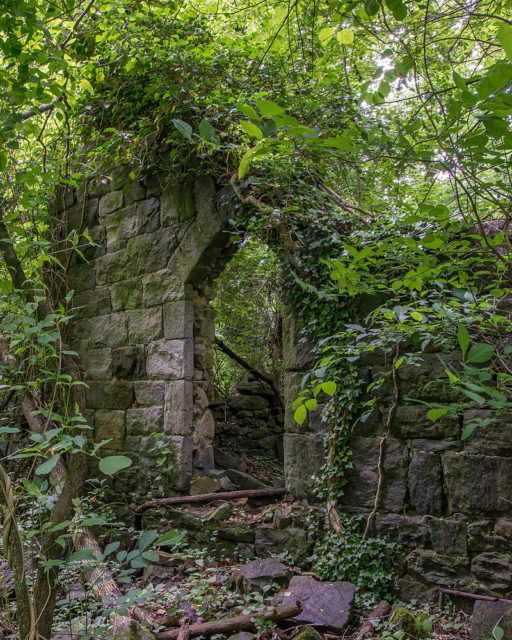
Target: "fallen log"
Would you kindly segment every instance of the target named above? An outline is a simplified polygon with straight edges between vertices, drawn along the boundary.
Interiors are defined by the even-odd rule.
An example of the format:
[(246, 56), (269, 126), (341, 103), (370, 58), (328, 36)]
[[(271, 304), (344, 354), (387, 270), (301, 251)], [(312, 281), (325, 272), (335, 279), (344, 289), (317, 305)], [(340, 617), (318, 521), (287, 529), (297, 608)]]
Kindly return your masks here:
[(366, 639), (374, 636), (375, 628), (373, 622), (377, 622), (389, 614), (391, 610), (391, 606), (389, 602), (383, 599), (374, 610), (370, 614), (363, 624), (354, 640), (366, 640)]
[(177, 496), (157, 499), (145, 502), (136, 509), (135, 514), (135, 527), (140, 530), (142, 515), (147, 509), (157, 506), (199, 503), (204, 503), (219, 500), (233, 500), (243, 498), (251, 498), (269, 496), (278, 496), (285, 495), (287, 491), (285, 487), (271, 487), (264, 489), (242, 490), (185, 496)]
[[(254, 617), (262, 618), (267, 621), (277, 621), (294, 617), (302, 612), (302, 607), (299, 601), (279, 605), (274, 609), (268, 612), (256, 613), (203, 623), (198, 623), (191, 625), (188, 629), (189, 637), (194, 637), (202, 635), (207, 636), (211, 636), (217, 634), (229, 634), (240, 630), (251, 629), (255, 627)], [(182, 629), (176, 629), (168, 631), (162, 632), (155, 634), (158, 640), (178, 640)]]

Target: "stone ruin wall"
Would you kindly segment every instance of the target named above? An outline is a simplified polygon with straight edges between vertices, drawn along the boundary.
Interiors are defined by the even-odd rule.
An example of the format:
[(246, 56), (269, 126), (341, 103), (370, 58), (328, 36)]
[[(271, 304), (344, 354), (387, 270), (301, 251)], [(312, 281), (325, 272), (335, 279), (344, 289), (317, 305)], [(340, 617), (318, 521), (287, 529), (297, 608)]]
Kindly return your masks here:
[[(70, 287), (76, 291), (77, 318), (72, 322), (70, 341), (81, 357), (89, 387), (87, 398), (95, 440), (112, 439), (104, 453), (128, 452), (135, 464), (116, 478), (116, 490), (149, 493), (187, 491), (193, 471), (199, 474), (213, 465), (214, 421), (209, 406), (213, 396), (213, 362), (214, 314), (209, 304), (213, 296), (212, 282), (233, 254), (225, 228), (235, 206), (230, 189), (217, 190), (211, 177), (199, 178), (191, 188), (158, 181), (132, 182), (124, 172), (117, 180), (100, 182), (81, 193), (63, 192), (57, 202), (57, 211), (65, 211), (68, 229), (88, 228), (97, 246), (86, 248), (87, 262), (75, 259), (69, 270)], [(465, 423), (477, 409), (468, 410), (462, 420), (444, 418), (433, 424), (426, 416), (428, 408), (407, 399), (449, 401), (450, 386), (435, 381), (443, 376), (443, 367), (436, 354), (428, 354), (420, 366), (402, 365), (397, 371), (399, 399), (385, 447), (383, 493), (372, 534), (388, 536), (404, 545), (398, 566), (401, 597), (437, 597), (435, 587), (444, 586), (512, 597), (512, 416), (503, 416), (496, 424), (477, 431), (464, 444), (459, 438)], [(310, 413), (302, 426), (294, 421), (291, 406), (300, 391), (301, 380), (314, 364), (308, 344), (299, 338), (298, 311), (286, 313), (283, 328), (284, 392), (286, 406), (283, 443), (286, 486), (294, 497), (314, 500), (314, 476), (318, 474), (325, 459), (324, 438), (327, 427), (318, 412)], [(380, 439), (386, 433), (387, 415), (393, 401), (393, 388), (388, 382), (378, 392), (378, 407), (367, 422), (357, 424), (351, 443), (353, 468), (347, 470), (343, 508), (347, 513), (367, 516), (373, 507), (378, 481), (377, 467)], [(374, 355), (360, 364), (360, 376), (367, 384), (391, 367), (384, 359)]]

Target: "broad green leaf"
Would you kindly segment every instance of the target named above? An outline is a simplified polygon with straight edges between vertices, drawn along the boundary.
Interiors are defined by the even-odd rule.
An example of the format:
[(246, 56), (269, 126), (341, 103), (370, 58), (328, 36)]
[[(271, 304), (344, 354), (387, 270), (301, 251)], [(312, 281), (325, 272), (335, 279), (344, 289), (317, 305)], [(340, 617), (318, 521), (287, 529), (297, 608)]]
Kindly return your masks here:
[(474, 422), (469, 424), (463, 429), (461, 436), (461, 440), (464, 440), (468, 438), (474, 431), (479, 425), (479, 423), (478, 422)]
[(158, 532), (155, 530), (147, 530), (142, 533), (140, 538), (138, 547), (140, 554), (151, 545), (158, 537)]
[(336, 383), (332, 381), (328, 381), (323, 383), (322, 384), (322, 391), (328, 395), (332, 397), (336, 391), (337, 387)]
[(351, 44), (354, 42), (354, 34), (352, 30), (353, 29), (346, 28), (339, 31), (336, 35), (336, 37), (339, 43), (342, 44), (346, 45)]
[(305, 406), (307, 410), (316, 410), (317, 406), (317, 400), (313, 398), (311, 398), (307, 400), (306, 399)]
[(253, 123), (249, 121), (243, 121), (239, 124), (245, 132), (249, 135), (258, 139), (258, 140), (262, 140), (263, 134), (261, 130), (258, 126)]
[(307, 410), (305, 406), (301, 405), (295, 410), (294, 414), (294, 418), (296, 422), (301, 426), (304, 422), (307, 416)]
[(92, 548), (85, 548), (87, 549), (82, 549), (75, 552), (69, 557), (69, 562), (72, 562), (80, 560), (91, 560), (96, 561), (97, 559)]
[(386, 3), (392, 13), (394, 18), (399, 21), (403, 20), (407, 15), (407, 9), (404, 3), (400, 0), (386, 0)]
[(463, 355), (464, 357), (469, 346), (470, 338), (469, 333), (467, 329), (463, 323), (459, 323), (457, 333), (457, 338)]
[(512, 62), (512, 26), (505, 24), (501, 24), (498, 30), (498, 39), (508, 59)]
[(238, 104), (237, 109), (244, 115), (252, 120), (257, 120), (259, 122), (260, 118), (258, 114), (252, 106), (245, 104)]
[(334, 28), (332, 27), (323, 27), (319, 32), (319, 38), (322, 44), (325, 44), (333, 37), (334, 33)]
[(82, 78), (80, 82), (80, 86), (84, 89), (91, 93), (94, 93), (94, 91), (93, 87), (90, 82), (86, 78)]
[(186, 535), (183, 531), (175, 530), (170, 530), (165, 533), (156, 541), (155, 545), (158, 546), (164, 545), (169, 546), (177, 545), (184, 539)]
[(247, 172), (252, 161), (254, 153), (254, 149), (249, 149), (242, 158), (240, 162), (238, 174), (240, 180)]
[(466, 82), (455, 70), (452, 75), (454, 83), (455, 83), (456, 87), (460, 89), (461, 90), (465, 90), (466, 88)]
[(190, 139), (193, 131), (191, 126), (187, 123), (181, 120), (177, 119), (173, 119), (172, 122), (175, 127), (185, 138)]
[(257, 100), (256, 104), (261, 113), (263, 117), (271, 117), (275, 115), (283, 114), (285, 112), (284, 108), (283, 108), (274, 102), (269, 100), (265, 100)]
[(43, 475), (51, 472), (51, 471), (56, 465), (60, 458), (60, 454), (56, 454), (49, 460), (40, 465), (35, 471), (36, 475)]
[(441, 409), (430, 409), (427, 414), (428, 419), (432, 421), (433, 422), (435, 422), (448, 412), (448, 408), (443, 408)]
[(491, 357), (494, 351), (494, 346), (484, 343), (479, 343), (472, 346), (468, 354), (467, 363), (483, 363), (488, 361)]
[(112, 475), (123, 469), (127, 468), (132, 465), (132, 460), (126, 456), (117, 455), (115, 456), (109, 456), (101, 459), (99, 463), (99, 469), (104, 473), (108, 475)]
[(417, 321), (421, 322), (423, 319), (423, 314), (417, 311), (412, 311), (410, 314), (411, 318), (412, 318)]
[(199, 126), (199, 131), (201, 136), (205, 141), (210, 142), (215, 135), (215, 129), (207, 120), (203, 120)]
[(8, 163), (9, 157), (7, 153), (0, 153), (0, 171), (2, 171), (6, 168)]
[(495, 639), (496, 640), (502, 640), (504, 636), (504, 630), (502, 627), (498, 626), (499, 624), (498, 622), (493, 629), (493, 635)]

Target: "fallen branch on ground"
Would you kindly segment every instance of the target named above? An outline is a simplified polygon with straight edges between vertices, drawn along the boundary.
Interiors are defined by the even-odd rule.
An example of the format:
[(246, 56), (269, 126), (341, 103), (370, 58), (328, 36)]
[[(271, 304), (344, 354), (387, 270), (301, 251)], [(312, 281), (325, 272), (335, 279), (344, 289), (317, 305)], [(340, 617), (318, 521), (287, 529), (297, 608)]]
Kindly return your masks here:
[(214, 342), (216, 346), (218, 346), (220, 350), (233, 360), (271, 388), (279, 402), (283, 410), (285, 409), (284, 401), (281, 393), (274, 381), (271, 375), (253, 367), (250, 363), (236, 353), (221, 340), (219, 338), (215, 338)]
[(197, 503), (204, 503), (219, 500), (233, 500), (243, 498), (252, 498), (270, 496), (278, 496), (285, 495), (287, 491), (285, 487), (270, 487), (266, 489), (243, 490), (184, 496), (177, 496), (157, 499), (145, 502), (136, 509), (135, 516), (135, 524), (136, 528), (140, 528), (142, 515), (147, 509), (157, 506), (186, 504)]
[(370, 614), (363, 624), (354, 640), (366, 640), (366, 639), (374, 636), (375, 627), (372, 623), (380, 620), (391, 612), (391, 606), (389, 602), (383, 599), (374, 610)]
[[(255, 627), (254, 618), (256, 617), (264, 619), (266, 621), (277, 621), (294, 617), (302, 612), (302, 607), (299, 601), (279, 605), (271, 612), (254, 613), (221, 620), (204, 623), (197, 623), (192, 625), (188, 628), (189, 636), (194, 637), (202, 635), (206, 636), (210, 636), (218, 634), (229, 634), (240, 630), (251, 629)], [(177, 629), (158, 633), (156, 635), (158, 640), (178, 640), (182, 629)]]

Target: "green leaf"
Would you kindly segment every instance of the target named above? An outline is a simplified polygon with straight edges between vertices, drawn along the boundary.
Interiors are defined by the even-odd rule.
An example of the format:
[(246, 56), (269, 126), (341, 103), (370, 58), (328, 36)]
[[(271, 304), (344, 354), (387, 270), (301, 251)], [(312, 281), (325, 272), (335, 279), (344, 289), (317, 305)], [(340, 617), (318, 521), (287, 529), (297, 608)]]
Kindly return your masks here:
[(417, 321), (421, 322), (423, 319), (423, 314), (417, 311), (412, 311), (410, 314), (411, 318), (412, 318)]
[(465, 90), (466, 88), (466, 82), (455, 70), (452, 75), (454, 83), (455, 83), (456, 87), (460, 89), (461, 90)]
[(435, 422), (448, 412), (448, 408), (443, 408), (441, 409), (430, 409), (427, 414), (428, 419), (432, 421), (433, 422)]
[(322, 391), (328, 395), (332, 397), (336, 391), (337, 387), (336, 383), (332, 381), (328, 381), (323, 383), (322, 384)]
[(491, 357), (494, 351), (494, 346), (484, 343), (479, 343), (472, 346), (468, 354), (467, 363), (483, 363), (488, 361)]
[(184, 539), (186, 535), (183, 531), (175, 530), (170, 530), (165, 533), (156, 541), (155, 545), (158, 546), (164, 545), (169, 546), (173, 546), (178, 544)]
[(241, 160), (239, 167), (238, 176), (240, 180), (247, 172), (252, 161), (254, 153), (254, 149), (249, 149), (244, 155)]
[(245, 132), (249, 135), (258, 139), (258, 140), (262, 140), (263, 134), (261, 130), (258, 126), (253, 123), (249, 121), (243, 121), (239, 124)]
[(466, 327), (461, 323), (459, 323), (457, 334), (457, 338), (463, 355), (464, 356), (469, 346), (470, 338), (469, 333)]
[(334, 33), (334, 28), (332, 27), (325, 27), (320, 30), (318, 35), (320, 40), (322, 44), (326, 44), (333, 37)]
[(0, 171), (4, 171), (8, 164), (9, 157), (7, 153), (0, 153)]
[(238, 104), (237, 107), (238, 111), (239, 111), (244, 115), (252, 120), (260, 120), (260, 117), (252, 106), (245, 104)]
[(172, 119), (173, 124), (175, 127), (185, 138), (190, 139), (193, 131), (191, 126), (187, 123), (181, 120), (177, 119)]
[(311, 399), (306, 400), (305, 405), (306, 409), (309, 410), (316, 410), (317, 406), (317, 400), (313, 398), (309, 398)]
[(75, 552), (69, 557), (69, 562), (80, 560), (91, 560), (96, 561), (97, 559), (94, 553), (92, 548), (85, 548), (87, 549), (82, 549)]
[(257, 100), (256, 104), (261, 113), (263, 117), (271, 117), (275, 115), (282, 114), (286, 111), (283, 108), (274, 102), (269, 100)]
[(104, 473), (108, 475), (112, 475), (123, 469), (124, 469), (132, 465), (132, 460), (125, 456), (119, 455), (114, 456), (109, 456), (104, 458), (100, 460), (99, 465), (99, 469)]
[(215, 129), (207, 120), (203, 120), (199, 126), (199, 131), (201, 136), (204, 141), (210, 142), (215, 135)]
[(301, 426), (304, 422), (307, 416), (307, 410), (305, 406), (306, 405), (301, 405), (295, 410), (294, 414), (294, 418), (296, 422)]
[(498, 626), (498, 622), (493, 630), (493, 635), (495, 639), (496, 640), (502, 640), (504, 636), (504, 629)]
[(346, 28), (339, 31), (336, 35), (336, 37), (339, 43), (342, 44), (346, 45), (351, 44), (354, 42), (354, 34), (352, 30), (353, 29)]
[(498, 31), (498, 39), (501, 45), (504, 50), (507, 57), (512, 62), (512, 27), (507, 24), (501, 24)]
[(407, 9), (404, 3), (400, 0), (386, 0), (386, 3), (392, 13), (394, 18), (399, 21), (403, 20), (407, 15)]
[(142, 533), (140, 538), (138, 547), (140, 554), (151, 545), (158, 537), (158, 532), (155, 530), (147, 530)]
[(477, 422), (472, 422), (465, 427), (461, 435), (461, 440), (464, 440), (468, 438), (474, 431), (479, 425), (479, 423)]
[(80, 86), (84, 89), (91, 93), (94, 93), (94, 91), (93, 87), (90, 82), (86, 78), (82, 78), (80, 82)]
[(36, 475), (43, 475), (49, 473), (56, 465), (60, 458), (60, 454), (56, 454), (49, 460), (39, 466), (35, 471)]

